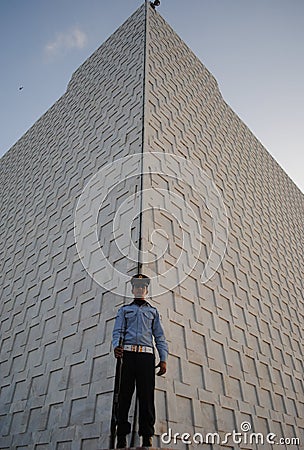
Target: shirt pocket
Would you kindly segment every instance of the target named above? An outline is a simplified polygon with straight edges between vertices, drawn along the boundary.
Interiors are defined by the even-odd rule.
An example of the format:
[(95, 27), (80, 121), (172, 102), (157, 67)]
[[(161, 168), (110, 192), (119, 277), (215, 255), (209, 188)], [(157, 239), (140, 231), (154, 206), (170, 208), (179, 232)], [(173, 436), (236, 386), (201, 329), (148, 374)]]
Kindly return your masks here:
[(125, 318), (128, 323), (130, 323), (134, 322), (134, 321), (136, 317), (136, 312), (134, 311), (129, 311), (125, 312)]
[(153, 318), (154, 320), (154, 316), (153, 312), (149, 311), (143, 311), (143, 320), (148, 324), (152, 324)]

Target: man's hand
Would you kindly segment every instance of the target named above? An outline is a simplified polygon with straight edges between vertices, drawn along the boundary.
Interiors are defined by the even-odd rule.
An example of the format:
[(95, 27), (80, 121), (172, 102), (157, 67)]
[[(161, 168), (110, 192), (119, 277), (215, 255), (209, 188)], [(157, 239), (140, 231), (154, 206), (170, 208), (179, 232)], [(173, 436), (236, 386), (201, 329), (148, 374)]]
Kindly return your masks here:
[(114, 354), (116, 358), (122, 358), (123, 354), (123, 347), (118, 346), (118, 348), (117, 346), (114, 350)]
[(160, 376), (165, 374), (167, 369), (166, 368), (166, 362), (164, 361), (160, 361), (158, 365), (155, 367), (160, 367), (160, 369), (157, 373), (157, 376)]

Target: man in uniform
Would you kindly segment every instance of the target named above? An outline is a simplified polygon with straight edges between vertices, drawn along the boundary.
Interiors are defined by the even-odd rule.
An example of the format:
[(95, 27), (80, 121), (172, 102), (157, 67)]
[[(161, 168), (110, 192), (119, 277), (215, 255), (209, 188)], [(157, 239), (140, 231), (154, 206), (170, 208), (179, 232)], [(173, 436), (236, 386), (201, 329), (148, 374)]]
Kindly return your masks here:
[(166, 374), (166, 364), (168, 353), (168, 347), (157, 309), (149, 304), (145, 299), (148, 293), (148, 287), (151, 281), (147, 276), (139, 274), (132, 277), (131, 282), (134, 301), (130, 304), (121, 307), (118, 311), (113, 331), (113, 342), (114, 354), (116, 358), (123, 358), (119, 398), (117, 436), (117, 448), (126, 447), (126, 435), (130, 433), (131, 425), (128, 421), (128, 415), (133, 394), (136, 385), (137, 394), (139, 402), (139, 434), (142, 438), (142, 447), (151, 447), (155, 421), (154, 391), (155, 385), (155, 360), (153, 338), (160, 358), (158, 375)]

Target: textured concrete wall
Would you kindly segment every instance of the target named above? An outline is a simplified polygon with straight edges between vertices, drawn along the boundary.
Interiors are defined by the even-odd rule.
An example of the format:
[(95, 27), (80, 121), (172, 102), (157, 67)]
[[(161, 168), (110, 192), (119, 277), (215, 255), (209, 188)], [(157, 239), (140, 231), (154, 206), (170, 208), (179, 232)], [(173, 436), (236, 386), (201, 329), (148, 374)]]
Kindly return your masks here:
[[(86, 61), (73, 75), (65, 95), (57, 101), (1, 160), (1, 285), (0, 436), (0, 449), (96, 449), (108, 446), (109, 414), (113, 385), (114, 359), (110, 351), (112, 326), (117, 307), (124, 299), (107, 291), (95, 282), (84, 269), (76, 249), (74, 234), (74, 219), (77, 202), (83, 189), (94, 174), (107, 164), (127, 155), (141, 152), (143, 76), (144, 8), (141, 8)], [(138, 190), (140, 177), (124, 180), (126, 173), (122, 173), (120, 182), (100, 206), (98, 222), (103, 250), (112, 262), (127, 274), (136, 271), (136, 263), (125, 258), (117, 258), (114, 239), (109, 225), (125, 197)], [(138, 242), (138, 220), (133, 223), (133, 240)], [(88, 220), (93, 213), (89, 205), (83, 213), (83, 221)]]
[[(164, 255), (145, 265), (148, 273), (158, 281), (168, 288), (157, 298), (170, 343), (169, 371), (165, 379), (159, 380), (157, 396), (161, 408), (158, 425), (159, 434), (170, 427), (174, 432), (205, 433), (218, 431), (222, 436), (234, 429), (240, 431), (242, 422), (250, 422), (253, 432), (276, 433), (278, 437), (299, 437), (303, 444), (283, 447), (301, 449), (304, 443), (303, 326), (303, 238), (304, 200), (303, 195), (240, 119), (223, 100), (215, 79), (161, 17), (151, 9), (148, 30), (148, 92), (146, 118), (146, 152), (162, 152), (155, 160), (145, 153), (146, 167), (159, 164), (159, 172), (145, 177), (146, 190), (152, 185), (156, 192), (154, 206), (143, 215), (144, 245), (148, 252), (147, 260), (155, 254), (150, 233), (155, 227), (165, 230), (169, 238), (168, 248)], [(227, 248), (220, 266), (211, 279), (202, 285), (200, 280), (214, 243), (214, 222), (222, 207), (220, 201), (212, 206), (212, 191), (205, 188), (212, 179), (226, 208), (228, 237)], [(183, 252), (197, 255), (197, 263), (191, 275), (182, 281), (184, 266), (179, 259)], [(274, 448), (269, 444), (261, 445), (235, 444), (230, 440), (223, 448)], [(196, 237), (196, 228), (189, 229), (189, 221), (193, 213), (201, 225), (201, 233)], [(182, 210), (168, 201), (170, 191), (182, 198)], [(201, 169), (203, 185), (188, 172), (191, 167)], [(160, 276), (172, 267), (176, 268), (176, 281)], [(144, 204), (153, 206), (147, 190)], [(223, 230), (215, 239), (226, 239)], [(198, 254), (196, 244), (201, 240), (202, 246)], [(159, 237), (159, 247), (163, 247), (164, 241)], [(182, 163), (179, 157), (185, 158), (188, 163)]]
[[(166, 377), (157, 379), (157, 420), (155, 444), (175, 448), (193, 448), (179, 440), (163, 445), (159, 436), (170, 428), (179, 433), (231, 432), (247, 420), (255, 432), (276, 434), (280, 437), (300, 437), (304, 443), (303, 330), (303, 195), (224, 101), (214, 78), (156, 12), (148, 6), (147, 22), (143, 6), (75, 72), (65, 94), (1, 160), (1, 264), (0, 449), (95, 449), (107, 447), (115, 361), (111, 353), (111, 332), (117, 307), (122, 304), (125, 279), (135, 271), (140, 229), (144, 252), (141, 256), (144, 270), (152, 276), (153, 302), (160, 310), (170, 345), (169, 367)], [(268, 449), (271, 445), (235, 444), (230, 442), (224, 445), (204, 445), (203, 448), (227, 448)], [(103, 263), (101, 249), (113, 270), (110, 275)], [(143, 177), (140, 177), (142, 142), (144, 142)], [(141, 227), (139, 221), (139, 207), (143, 210)], [(100, 247), (92, 239), (97, 234)], [(278, 448), (302, 448), (283, 445)], [(143, 186), (143, 196), (137, 195)]]

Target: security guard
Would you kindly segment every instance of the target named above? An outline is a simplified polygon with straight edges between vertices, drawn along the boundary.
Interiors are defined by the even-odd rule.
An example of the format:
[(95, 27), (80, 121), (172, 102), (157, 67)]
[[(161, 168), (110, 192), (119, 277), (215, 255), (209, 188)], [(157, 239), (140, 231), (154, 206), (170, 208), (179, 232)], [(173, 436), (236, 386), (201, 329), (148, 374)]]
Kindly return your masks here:
[[(113, 331), (113, 342), (114, 354), (116, 358), (123, 358), (118, 411), (117, 444), (117, 448), (126, 447), (126, 435), (130, 433), (131, 425), (128, 421), (128, 415), (133, 394), (136, 387), (139, 403), (139, 434), (142, 438), (142, 447), (151, 447), (155, 421), (154, 391), (155, 385), (155, 359), (153, 343), (153, 337), (160, 358), (158, 375), (166, 374), (166, 364), (168, 353), (168, 347), (157, 309), (149, 304), (145, 299), (148, 293), (148, 287), (151, 279), (141, 273), (132, 277), (131, 282), (134, 301), (130, 304), (123, 306), (118, 311)], [(119, 346), (121, 337), (123, 345)]]

